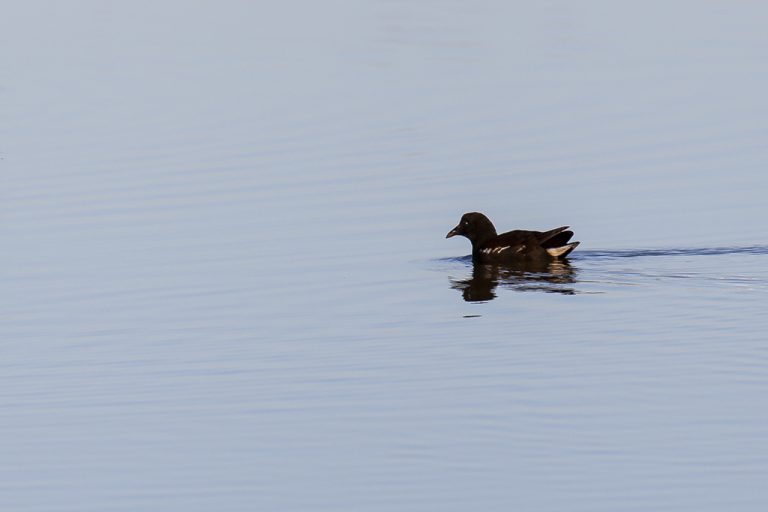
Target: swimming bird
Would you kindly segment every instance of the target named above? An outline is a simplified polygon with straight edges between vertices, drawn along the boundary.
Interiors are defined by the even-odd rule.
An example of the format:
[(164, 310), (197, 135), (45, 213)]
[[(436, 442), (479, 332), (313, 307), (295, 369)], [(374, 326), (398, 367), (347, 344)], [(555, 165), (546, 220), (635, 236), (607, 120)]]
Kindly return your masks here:
[(472, 242), (472, 257), (474, 263), (501, 263), (523, 261), (550, 261), (564, 258), (578, 246), (580, 241), (568, 243), (574, 233), (565, 226), (543, 232), (524, 230), (516, 230), (498, 234), (492, 222), (482, 213), (470, 212), (463, 215), (458, 225), (446, 234), (446, 239), (460, 234)]

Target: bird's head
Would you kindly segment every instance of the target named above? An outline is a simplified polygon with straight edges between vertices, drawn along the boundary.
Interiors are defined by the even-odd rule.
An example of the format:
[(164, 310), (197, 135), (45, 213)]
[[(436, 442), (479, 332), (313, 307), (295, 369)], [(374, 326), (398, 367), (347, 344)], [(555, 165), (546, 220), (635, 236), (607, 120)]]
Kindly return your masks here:
[(475, 212), (470, 212), (463, 215), (458, 225), (446, 234), (446, 238), (450, 238), (454, 236), (459, 235), (466, 237), (474, 244), (496, 236), (496, 232), (495, 228), (489, 219), (481, 213)]

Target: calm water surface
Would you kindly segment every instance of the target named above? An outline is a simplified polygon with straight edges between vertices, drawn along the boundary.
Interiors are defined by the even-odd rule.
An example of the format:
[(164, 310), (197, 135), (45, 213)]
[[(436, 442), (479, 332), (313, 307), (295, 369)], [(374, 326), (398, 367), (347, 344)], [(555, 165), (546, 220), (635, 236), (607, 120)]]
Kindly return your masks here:
[[(0, 509), (18, 511), (334, 511), (535, 510), (539, 511), (764, 510), (768, 501), (768, 202), (767, 5), (647, 2), (635, 7), (606, 2), (370, 2), (212, 3), (16, 2), (0, 19), (0, 287)], [(567, 264), (522, 268), (472, 267), (467, 240), (443, 238), (463, 212), (485, 211), (501, 230), (571, 225), (582, 244)]]

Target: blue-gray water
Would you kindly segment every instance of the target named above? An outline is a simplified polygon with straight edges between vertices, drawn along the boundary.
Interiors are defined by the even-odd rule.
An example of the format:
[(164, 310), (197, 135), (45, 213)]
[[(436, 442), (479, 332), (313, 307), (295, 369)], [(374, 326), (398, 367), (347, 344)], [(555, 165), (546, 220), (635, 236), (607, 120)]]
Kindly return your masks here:
[[(764, 510), (768, 502), (768, 171), (768, 8), (764, 2), (585, 2), (333, 1), (303, 2), (13, 2), (0, 17), (0, 509), (16, 511), (497, 511)], [(582, 243), (567, 266), (526, 272), (471, 267), (466, 239), (443, 239), (463, 211), (485, 211), (501, 229), (571, 226)]]

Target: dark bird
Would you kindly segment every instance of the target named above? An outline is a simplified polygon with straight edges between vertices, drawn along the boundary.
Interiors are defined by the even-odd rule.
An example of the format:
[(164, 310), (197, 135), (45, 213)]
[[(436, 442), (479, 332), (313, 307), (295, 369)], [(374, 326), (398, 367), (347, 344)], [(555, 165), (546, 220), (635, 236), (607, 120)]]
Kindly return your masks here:
[(543, 232), (523, 230), (515, 230), (500, 234), (496, 233), (495, 227), (487, 217), (481, 213), (471, 212), (463, 215), (459, 224), (447, 234), (446, 239), (459, 234), (469, 239), (472, 244), (472, 255), (474, 263), (500, 263), (526, 261), (551, 261), (564, 258), (578, 246), (580, 241), (568, 243), (574, 233), (565, 226)]

